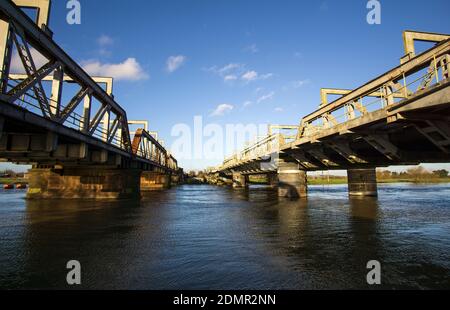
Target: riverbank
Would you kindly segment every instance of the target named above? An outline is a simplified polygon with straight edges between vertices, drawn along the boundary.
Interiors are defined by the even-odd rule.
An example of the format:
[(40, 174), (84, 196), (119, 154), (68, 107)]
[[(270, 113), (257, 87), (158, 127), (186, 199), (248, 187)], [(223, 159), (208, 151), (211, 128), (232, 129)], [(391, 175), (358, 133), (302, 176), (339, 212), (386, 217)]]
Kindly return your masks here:
[[(425, 179), (403, 178), (396, 178), (394, 179), (377, 179), (377, 183), (406, 183), (427, 184), (431, 184), (450, 183), (450, 178), (443, 178)], [(316, 179), (310, 178), (312, 179), (308, 179), (308, 185), (332, 185), (347, 184), (347, 178), (340, 178), (320, 179)]]
[[(380, 183), (403, 183), (426, 184), (433, 184), (450, 183), (450, 177), (445, 178), (435, 178), (425, 179), (403, 178), (398, 178), (378, 179), (377, 182)], [(347, 178), (343, 177), (342, 178), (330, 177), (329, 179), (325, 178), (308, 178), (308, 185), (336, 185), (347, 184)], [(250, 181), (250, 184), (266, 184), (266, 180), (256, 179)]]
[(1, 185), (8, 184), (18, 184), (16, 183), (24, 184), (28, 184), (28, 183), (27, 179), (21, 178), (0, 178), (0, 183)]

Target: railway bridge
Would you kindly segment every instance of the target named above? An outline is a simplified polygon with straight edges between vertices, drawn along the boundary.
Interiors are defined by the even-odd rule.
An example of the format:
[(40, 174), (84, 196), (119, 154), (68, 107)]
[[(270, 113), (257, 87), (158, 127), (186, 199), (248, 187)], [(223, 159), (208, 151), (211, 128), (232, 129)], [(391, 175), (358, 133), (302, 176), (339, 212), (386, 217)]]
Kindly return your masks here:
[[(274, 132), (270, 129), (267, 136), (252, 143), (239, 152), (225, 159), (220, 166), (210, 169), (208, 178), (214, 184), (228, 178), (235, 188), (245, 187), (248, 183), (248, 176), (254, 174), (266, 174), (271, 185), (278, 188), (278, 196), (291, 197), (305, 197), (307, 193), (307, 171), (328, 170), (347, 170), (349, 195), (377, 195), (376, 167), (382, 167), (394, 165), (413, 165), (421, 163), (437, 163), (450, 162), (450, 36), (443, 34), (405, 31), (403, 35), (405, 54), (400, 61), (400, 65), (386, 72), (353, 90), (328, 88), (321, 89), (321, 102), (319, 108), (302, 119), (298, 126), (277, 126), (278, 129), (295, 130), (290, 135), (282, 131)], [(421, 53), (416, 54), (414, 41), (433, 42), (433, 47)], [(338, 99), (328, 103), (328, 95), (340, 95)]]
[[(113, 99), (113, 78), (89, 76), (53, 39), (53, 34), (48, 25), (51, 0), (1, 0), (0, 6), (0, 157), (3, 161), (30, 164), (28, 198), (78, 198), (103, 199), (136, 198), (151, 190), (167, 188), (172, 183), (177, 183), (184, 174), (178, 166), (177, 161), (163, 145), (154, 132), (149, 132), (147, 122), (128, 121), (126, 111)], [(33, 21), (22, 8), (34, 9), (37, 18)], [(130, 127), (139, 123), (145, 125), (131, 133)]]

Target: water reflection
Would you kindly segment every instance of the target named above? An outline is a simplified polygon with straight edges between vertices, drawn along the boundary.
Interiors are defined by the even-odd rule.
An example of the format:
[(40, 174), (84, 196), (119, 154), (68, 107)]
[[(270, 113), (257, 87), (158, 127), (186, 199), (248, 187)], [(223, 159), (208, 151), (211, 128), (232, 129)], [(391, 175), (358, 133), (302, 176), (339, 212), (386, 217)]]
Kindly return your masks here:
[(429, 187), (410, 187), (403, 185), (381, 186), (379, 198), (348, 198), (345, 186), (311, 187), (308, 199), (292, 201), (278, 198), (276, 190), (262, 186), (253, 186), (248, 190), (235, 190), (225, 187), (187, 185), (149, 194), (143, 201), (100, 202), (56, 201), (25, 201), (22, 193), (8, 194), (0, 193), (3, 203), (0, 212), (0, 288), (67, 288), (65, 280), (67, 260), (78, 259), (82, 266), (82, 288), (185, 289), (278, 289), (329, 288), (371, 288), (366, 283), (366, 262), (375, 259), (381, 261), (383, 276), (382, 288), (450, 288), (450, 198), (448, 185)]

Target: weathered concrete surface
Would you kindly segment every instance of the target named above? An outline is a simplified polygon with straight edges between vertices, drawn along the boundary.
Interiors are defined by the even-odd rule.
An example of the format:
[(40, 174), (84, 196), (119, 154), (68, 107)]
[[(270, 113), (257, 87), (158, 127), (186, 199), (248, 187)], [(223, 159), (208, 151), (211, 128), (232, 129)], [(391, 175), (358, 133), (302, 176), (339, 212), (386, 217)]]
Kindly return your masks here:
[(282, 197), (293, 198), (307, 197), (307, 175), (305, 170), (299, 170), (299, 164), (295, 162), (288, 162), (280, 160), (278, 164), (278, 196)]
[(121, 199), (140, 198), (140, 192), (139, 182), (140, 176), (140, 170), (134, 169), (106, 169), (87, 167), (78, 167), (76, 168), (50, 169), (43, 169), (35, 168), (30, 170), (28, 174), (29, 178), (29, 188), (27, 194), (27, 199)]
[(348, 180), (348, 191), (350, 196), (377, 196), (377, 188), (376, 171), (375, 167), (370, 169), (351, 169), (347, 170)]
[(171, 176), (160, 172), (150, 171), (145, 171), (141, 173), (140, 182), (140, 186), (141, 194), (145, 194), (145, 192), (158, 190), (162, 190), (170, 188), (171, 184)]
[(233, 172), (232, 181), (233, 179), (233, 188), (244, 188), (248, 187), (248, 176), (238, 172)]

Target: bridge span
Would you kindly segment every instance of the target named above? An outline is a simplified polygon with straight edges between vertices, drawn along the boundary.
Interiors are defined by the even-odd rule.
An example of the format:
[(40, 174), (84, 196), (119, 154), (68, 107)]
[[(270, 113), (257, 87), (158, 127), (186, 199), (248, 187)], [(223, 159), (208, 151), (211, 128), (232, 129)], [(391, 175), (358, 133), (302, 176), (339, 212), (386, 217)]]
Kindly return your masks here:
[[(53, 39), (53, 34), (48, 25), (51, 0), (1, 0), (0, 5), (0, 155), (3, 161), (30, 164), (28, 198), (107, 198), (111, 199), (139, 197), (148, 190), (167, 188), (172, 183), (177, 183), (184, 174), (177, 161), (163, 145), (154, 132), (149, 132), (146, 122), (128, 121), (126, 112), (114, 99), (112, 77), (90, 77)], [(32, 20), (21, 8), (33, 8), (36, 12), (36, 21)], [(129, 126), (137, 123), (144, 123), (144, 128), (139, 128), (131, 135)]]
[[(303, 118), (298, 126), (277, 126), (278, 129), (294, 129), (295, 133), (290, 135), (281, 132), (273, 133), (271, 129), (267, 136), (258, 140), (232, 156), (225, 159), (222, 165), (209, 170), (208, 179), (211, 183), (230, 183), (236, 188), (245, 187), (248, 183), (248, 176), (254, 174), (267, 174), (271, 185), (278, 188), (279, 196), (290, 197), (305, 197), (307, 193), (307, 171), (347, 169), (349, 195), (377, 195), (376, 167), (425, 163), (437, 163), (450, 162), (450, 36), (442, 34), (406, 31), (403, 34), (405, 54), (401, 59), (401, 64), (357, 88), (352, 90), (325, 88), (321, 90), (321, 103), (318, 109)], [(417, 55), (414, 46), (414, 41), (424, 41), (436, 43), (433, 47)], [(337, 99), (328, 103), (328, 95), (342, 95)]]

